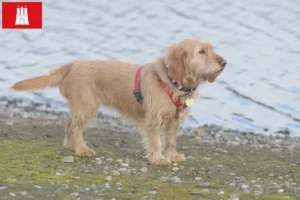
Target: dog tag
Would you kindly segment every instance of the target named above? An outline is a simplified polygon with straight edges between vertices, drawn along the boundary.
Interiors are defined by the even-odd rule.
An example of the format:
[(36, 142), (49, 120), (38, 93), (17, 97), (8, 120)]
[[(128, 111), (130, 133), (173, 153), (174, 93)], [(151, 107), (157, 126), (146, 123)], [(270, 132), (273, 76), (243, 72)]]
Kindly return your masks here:
[(192, 98), (188, 98), (185, 102), (188, 107), (189, 105), (189, 107), (193, 105), (194, 101)]

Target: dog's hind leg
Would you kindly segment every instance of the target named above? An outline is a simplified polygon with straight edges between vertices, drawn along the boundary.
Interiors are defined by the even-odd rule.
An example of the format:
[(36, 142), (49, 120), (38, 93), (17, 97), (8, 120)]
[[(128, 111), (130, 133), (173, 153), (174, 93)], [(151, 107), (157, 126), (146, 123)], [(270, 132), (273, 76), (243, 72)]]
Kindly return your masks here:
[(65, 145), (69, 148), (75, 151), (76, 155), (83, 157), (90, 157), (94, 155), (95, 155), (95, 153), (92, 149), (88, 148), (86, 144), (83, 139), (82, 133), (84, 125), (97, 113), (97, 110), (100, 104), (96, 104), (94, 100), (93, 102), (91, 96), (89, 96), (89, 101), (85, 101), (81, 98), (79, 102), (77, 98), (74, 102), (69, 100), (71, 115), (68, 120), (67, 123), (66, 133), (65, 138)]

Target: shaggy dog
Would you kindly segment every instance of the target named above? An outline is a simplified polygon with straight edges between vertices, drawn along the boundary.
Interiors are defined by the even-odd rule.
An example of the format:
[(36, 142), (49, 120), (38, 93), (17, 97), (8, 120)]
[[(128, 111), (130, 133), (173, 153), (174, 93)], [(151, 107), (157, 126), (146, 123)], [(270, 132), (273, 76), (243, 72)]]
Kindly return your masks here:
[[(193, 92), (199, 85), (207, 81), (212, 83), (223, 70), (227, 62), (219, 55), (214, 52), (211, 44), (197, 39), (185, 39), (171, 46), (163, 57), (158, 58), (156, 62), (145, 64), (141, 66), (131, 63), (113, 60), (91, 60), (71, 62), (51, 71), (48, 75), (40, 76), (20, 81), (14, 84), (11, 89), (17, 91), (29, 91), (59, 86), (61, 95), (67, 99), (70, 111), (70, 115), (67, 121), (64, 145), (68, 148), (75, 151), (76, 155), (91, 157), (96, 153), (87, 146), (83, 139), (82, 132), (84, 126), (90, 119), (96, 115), (98, 108), (100, 104), (115, 108), (127, 117), (137, 122), (140, 126), (144, 137), (145, 147), (147, 151), (147, 158), (151, 164), (160, 165), (164, 165), (185, 160), (184, 155), (176, 152), (176, 137), (179, 126), (187, 115), (189, 111), (189, 105), (192, 104)], [(162, 153), (160, 135), (162, 128), (165, 133), (165, 138), (164, 155)]]

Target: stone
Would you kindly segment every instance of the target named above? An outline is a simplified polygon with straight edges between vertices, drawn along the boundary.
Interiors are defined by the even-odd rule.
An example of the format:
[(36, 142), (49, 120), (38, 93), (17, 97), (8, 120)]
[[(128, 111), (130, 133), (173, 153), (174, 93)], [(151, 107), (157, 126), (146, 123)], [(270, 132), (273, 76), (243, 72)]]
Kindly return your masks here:
[(75, 197), (79, 196), (79, 193), (78, 192), (74, 192), (76, 193), (72, 193), (69, 195)]
[(169, 178), (164, 176), (161, 176), (160, 179), (160, 181), (165, 181), (169, 180)]
[(15, 193), (9, 192), (9, 195), (13, 197), (17, 196), (16, 195)]
[(113, 160), (113, 158), (108, 158), (107, 157), (106, 162), (111, 163)]
[(26, 196), (27, 195), (27, 191), (24, 191), (20, 192), (21, 195)]
[(224, 195), (225, 191), (224, 193), (224, 190), (219, 190), (217, 194), (220, 195)]
[(171, 182), (175, 184), (181, 183), (181, 179), (176, 176), (174, 176), (171, 178)]
[(224, 166), (222, 165), (215, 165), (219, 168), (222, 168)]
[(73, 163), (74, 161), (74, 160), (73, 156), (68, 156), (64, 158), (61, 160), (61, 162), (66, 163)]
[(231, 194), (230, 196), (230, 200), (239, 200), (239, 195), (235, 194)]
[(197, 187), (202, 188), (206, 188), (211, 184), (209, 182), (205, 182), (205, 183), (198, 184)]
[(124, 172), (128, 169), (124, 168), (119, 168), (118, 171), (120, 172)]
[(201, 181), (204, 180), (200, 177), (195, 177), (195, 181)]
[(104, 184), (105, 188), (110, 188), (110, 187), (109, 183), (106, 183)]
[(140, 171), (146, 173), (148, 170), (146, 167), (142, 167)]
[(116, 162), (120, 164), (124, 163), (123, 162), (123, 160), (121, 159), (117, 159)]
[(280, 189), (276, 192), (280, 194), (284, 192), (284, 190), (282, 189)]
[(155, 195), (156, 193), (156, 191), (149, 191), (150, 196), (151, 195)]
[(262, 195), (264, 193), (261, 191), (255, 191), (255, 193), (254, 191), (255, 195)]
[(190, 193), (192, 194), (190, 195), (200, 195), (201, 193), (196, 191), (194, 191)]
[(35, 188), (39, 189), (43, 188), (41, 186), (35, 185), (34, 186)]
[(112, 175), (115, 176), (120, 176), (121, 174), (119, 171), (115, 170), (113, 170)]
[(182, 146), (183, 151), (184, 150), (188, 150), (189, 148), (186, 146)]
[(6, 188), (8, 187), (1, 185), (0, 185), (0, 190), (8, 189)]
[(110, 176), (106, 176), (105, 181), (111, 181), (112, 179), (112, 177)]
[(177, 167), (175, 167), (171, 169), (175, 172), (176, 172), (180, 169)]
[(119, 188), (123, 187), (122, 186), (122, 184), (120, 183), (116, 183), (116, 187)]
[(129, 164), (125, 163), (122, 163), (121, 166), (125, 167), (129, 167)]
[(249, 186), (245, 184), (244, 183), (241, 187), (242, 189), (246, 189), (250, 187)]
[(100, 158), (95, 158), (96, 161), (103, 160)]
[(108, 165), (107, 167), (106, 165), (104, 168), (105, 171), (108, 171), (109, 169)]

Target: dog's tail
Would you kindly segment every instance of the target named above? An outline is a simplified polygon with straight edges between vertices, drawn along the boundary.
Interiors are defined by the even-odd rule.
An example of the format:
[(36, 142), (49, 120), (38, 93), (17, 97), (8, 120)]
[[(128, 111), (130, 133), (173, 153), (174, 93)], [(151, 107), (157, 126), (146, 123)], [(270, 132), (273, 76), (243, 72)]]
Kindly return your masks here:
[(10, 89), (14, 91), (30, 91), (42, 89), (49, 87), (55, 87), (59, 85), (64, 78), (69, 72), (73, 63), (69, 63), (65, 65), (64, 65), (49, 72), (47, 75), (34, 77), (20, 81), (14, 84)]

